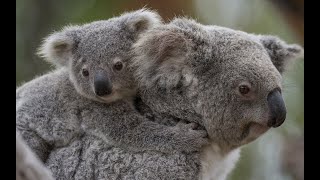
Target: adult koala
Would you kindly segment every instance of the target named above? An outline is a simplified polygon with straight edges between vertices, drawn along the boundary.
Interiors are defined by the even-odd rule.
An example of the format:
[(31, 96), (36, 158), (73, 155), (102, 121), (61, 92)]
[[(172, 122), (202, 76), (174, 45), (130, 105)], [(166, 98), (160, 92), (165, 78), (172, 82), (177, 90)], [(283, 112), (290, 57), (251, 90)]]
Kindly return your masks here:
[[(148, 106), (154, 115), (155, 121), (160, 117), (172, 117), (171, 123), (175, 124), (175, 119), (182, 119), (199, 124), (207, 130), (211, 143), (199, 153), (176, 153), (166, 154), (154, 151), (132, 152), (120, 148), (109, 146), (101, 141), (92, 146), (89, 158), (95, 157), (94, 163), (87, 165), (80, 165), (81, 170), (88, 169), (94, 164), (95, 168), (91, 171), (96, 179), (199, 179), (211, 179), (220, 180), (225, 179), (239, 157), (240, 147), (254, 140), (273, 127), (278, 127), (284, 122), (286, 115), (286, 108), (281, 94), (282, 88), (281, 83), (282, 75), (291, 59), (297, 58), (302, 54), (303, 50), (300, 46), (286, 43), (277, 37), (265, 35), (255, 35), (222, 27), (202, 25), (192, 20), (177, 18), (170, 23), (150, 30), (134, 45), (135, 58), (131, 63), (138, 82), (142, 102), (141, 109), (148, 112), (143, 106)], [(93, 150), (96, 146), (100, 150)]]

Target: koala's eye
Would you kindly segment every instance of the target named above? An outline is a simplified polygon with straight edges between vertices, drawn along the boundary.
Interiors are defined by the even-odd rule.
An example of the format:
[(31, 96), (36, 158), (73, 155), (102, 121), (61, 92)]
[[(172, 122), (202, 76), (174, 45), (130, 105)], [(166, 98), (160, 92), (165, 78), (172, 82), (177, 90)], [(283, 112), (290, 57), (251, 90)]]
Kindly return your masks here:
[(120, 62), (116, 62), (114, 65), (114, 69), (118, 71), (120, 71), (123, 67), (123, 66), (122, 62), (118, 61)]
[(84, 77), (88, 77), (89, 75), (89, 71), (86, 69), (82, 69), (82, 74)]
[(243, 95), (245, 95), (249, 93), (250, 91), (250, 87), (246, 85), (240, 85), (239, 88), (239, 92)]

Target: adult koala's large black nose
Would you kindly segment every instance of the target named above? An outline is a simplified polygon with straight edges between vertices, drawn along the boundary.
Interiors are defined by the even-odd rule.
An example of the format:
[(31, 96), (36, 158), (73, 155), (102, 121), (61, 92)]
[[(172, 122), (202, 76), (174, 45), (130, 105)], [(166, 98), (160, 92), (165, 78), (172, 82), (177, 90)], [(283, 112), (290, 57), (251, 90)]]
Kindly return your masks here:
[(112, 83), (107, 72), (107, 71), (100, 69), (102, 70), (98, 70), (94, 76), (94, 91), (96, 95), (100, 96), (104, 96), (108, 95), (112, 93)]
[(270, 127), (278, 127), (285, 121), (286, 117), (286, 109), (284, 101), (279, 89), (275, 89), (269, 93), (267, 98), (269, 110), (269, 114), (268, 125)]

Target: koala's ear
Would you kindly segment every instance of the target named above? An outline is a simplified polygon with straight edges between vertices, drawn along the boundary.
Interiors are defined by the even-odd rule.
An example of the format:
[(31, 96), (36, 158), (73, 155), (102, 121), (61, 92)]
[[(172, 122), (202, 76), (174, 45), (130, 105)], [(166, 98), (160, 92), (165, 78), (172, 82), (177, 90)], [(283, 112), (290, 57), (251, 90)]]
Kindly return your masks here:
[(77, 31), (78, 27), (74, 26), (70, 27), (65, 27), (62, 31), (54, 33), (45, 38), (42, 44), (38, 50), (38, 55), (43, 58), (47, 61), (57, 66), (65, 66), (69, 63), (68, 62), (71, 57), (73, 48), (76, 47), (78, 40)]
[(290, 61), (298, 58), (302, 58), (304, 54), (304, 50), (303, 49), (300, 45), (294, 44), (288, 44), (279, 38), (275, 36), (266, 35), (264, 36), (259, 36), (259, 39), (262, 44), (267, 51), (273, 63), (280, 73), (283, 73), (286, 69), (287, 66)]
[(162, 24), (162, 19), (158, 13), (157, 12), (145, 9), (142, 9), (131, 13), (127, 13), (128, 17), (126, 23), (130, 31), (134, 32), (139, 34), (140, 33), (145, 31), (160, 24)]
[(167, 89), (173, 89), (177, 87), (181, 87), (190, 83), (191, 77), (187, 64), (185, 60), (187, 56), (188, 52), (188, 39), (184, 35), (184, 34), (174, 29), (163, 27), (149, 31), (133, 45), (133, 49), (135, 56), (132, 63), (136, 73), (136, 77), (138, 77), (140, 82), (142, 86), (153, 87), (157, 87)]

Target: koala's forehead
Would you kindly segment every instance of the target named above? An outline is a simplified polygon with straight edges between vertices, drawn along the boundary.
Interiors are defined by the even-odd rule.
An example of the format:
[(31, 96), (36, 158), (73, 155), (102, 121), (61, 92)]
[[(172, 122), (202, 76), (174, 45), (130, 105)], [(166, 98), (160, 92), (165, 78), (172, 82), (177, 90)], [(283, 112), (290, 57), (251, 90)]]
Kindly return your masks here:
[(246, 80), (250, 81), (254, 83), (258, 81), (262, 83), (274, 83), (279, 84), (281, 80), (281, 76), (280, 74), (271, 62), (267, 59), (261, 58), (258, 56), (252, 56), (250, 57), (237, 57), (239, 58), (232, 60), (234, 61), (229, 61), (225, 64), (223, 68), (226, 73), (237, 78), (238, 79)]
[(126, 30), (120, 26), (121, 24), (110, 21), (103, 22), (97, 22), (83, 28), (81, 35), (80, 41), (77, 48), (77, 53), (84, 58), (102, 58), (120, 56), (124, 53), (128, 51), (132, 42), (132, 38), (130, 34), (128, 34)]
[(238, 82), (240, 79), (252, 81), (256, 82), (256, 81), (274, 84), (278, 84), (281, 80), (281, 76), (273, 64), (267, 52), (259, 42), (251, 35), (244, 32), (234, 30), (226, 28), (213, 26), (208, 26), (206, 30), (207, 33), (204, 35), (203, 39), (206, 43), (205, 52), (210, 52), (211, 54), (204, 57), (205, 58), (209, 57), (212, 62), (215, 69), (219, 68), (223, 74), (227, 74), (226, 78), (230, 78)]
[(221, 58), (221, 68), (223, 68), (224, 72), (239, 78), (243, 78), (243, 80), (247, 80), (255, 82), (257, 81), (261, 82), (270, 83), (276, 83), (278, 84), (281, 80), (281, 76), (273, 64), (269, 56), (263, 51), (259, 48), (248, 45), (247, 47), (245, 42), (242, 46), (240, 42), (240, 45), (232, 47), (225, 48), (223, 55), (218, 56), (218, 58)]

